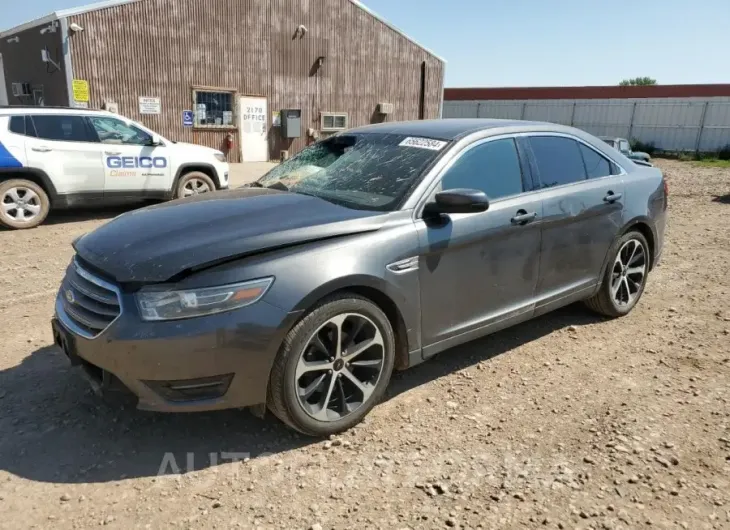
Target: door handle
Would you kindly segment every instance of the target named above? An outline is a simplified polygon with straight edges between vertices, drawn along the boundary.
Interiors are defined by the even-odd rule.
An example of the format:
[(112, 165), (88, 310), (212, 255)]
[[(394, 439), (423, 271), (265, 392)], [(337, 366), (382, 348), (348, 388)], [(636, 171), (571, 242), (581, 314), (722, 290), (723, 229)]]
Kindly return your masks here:
[(107, 155), (114, 156), (122, 154), (120, 153), (122, 152), (114, 151), (105, 151), (105, 154)]
[(511, 223), (515, 225), (524, 225), (536, 219), (537, 217), (537, 212), (533, 212), (529, 213), (524, 210), (519, 210), (513, 218), (511, 218)]
[(614, 193), (613, 191), (609, 191), (605, 197), (604, 196), (603, 201), (610, 204), (615, 202), (621, 199), (623, 194), (619, 193)]
[(32, 147), (32, 150), (36, 152), (49, 152), (53, 149), (43, 146), (39, 146), (41, 147)]

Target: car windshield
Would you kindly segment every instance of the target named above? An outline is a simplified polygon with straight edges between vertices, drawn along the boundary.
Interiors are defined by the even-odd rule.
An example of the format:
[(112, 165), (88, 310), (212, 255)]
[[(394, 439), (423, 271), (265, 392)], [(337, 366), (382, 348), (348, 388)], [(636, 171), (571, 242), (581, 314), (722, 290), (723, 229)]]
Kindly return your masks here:
[(603, 139), (603, 141), (609, 145), (614, 148), (616, 148), (616, 142), (612, 139)]
[(414, 183), (422, 174), (424, 170), (446, 146), (448, 142), (424, 138), (407, 137), (402, 135), (375, 133), (347, 133), (335, 136), (310, 146), (261, 177), (253, 186), (279, 189), (314, 196), (351, 208), (381, 211), (391, 211), (397, 208)]

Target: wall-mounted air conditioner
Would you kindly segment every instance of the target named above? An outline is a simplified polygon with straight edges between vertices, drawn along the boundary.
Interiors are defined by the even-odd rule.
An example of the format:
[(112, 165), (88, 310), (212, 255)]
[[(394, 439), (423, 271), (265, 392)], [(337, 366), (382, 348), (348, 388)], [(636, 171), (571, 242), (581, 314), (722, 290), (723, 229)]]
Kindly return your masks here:
[(13, 96), (18, 97), (22, 97), (31, 96), (31, 87), (30, 83), (12, 83), (12, 92)]
[(394, 104), (392, 103), (379, 103), (378, 106), (378, 110), (380, 114), (386, 115), (393, 114), (394, 110)]

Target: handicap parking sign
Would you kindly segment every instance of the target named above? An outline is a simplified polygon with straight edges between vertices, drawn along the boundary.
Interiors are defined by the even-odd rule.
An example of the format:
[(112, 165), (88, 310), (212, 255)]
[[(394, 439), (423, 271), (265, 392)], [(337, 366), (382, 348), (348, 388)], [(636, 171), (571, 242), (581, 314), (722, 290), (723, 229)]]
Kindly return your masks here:
[(193, 127), (194, 123), (194, 114), (192, 110), (184, 110), (182, 114), (182, 119), (184, 128), (185, 127)]

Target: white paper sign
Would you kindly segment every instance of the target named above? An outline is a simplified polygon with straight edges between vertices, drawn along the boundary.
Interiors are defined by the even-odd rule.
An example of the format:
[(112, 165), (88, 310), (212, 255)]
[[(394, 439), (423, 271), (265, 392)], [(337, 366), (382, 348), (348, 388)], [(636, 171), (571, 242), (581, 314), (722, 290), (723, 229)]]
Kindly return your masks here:
[(437, 151), (440, 151), (447, 143), (446, 141), (436, 140), (427, 138), (413, 137), (408, 137), (401, 142), (398, 146), (405, 146)]
[(231, 111), (224, 111), (223, 114), (223, 123), (224, 125), (228, 125), (232, 124), (233, 120), (233, 112)]
[(204, 104), (198, 104), (196, 109), (197, 119), (201, 123), (205, 121), (207, 117), (206, 105)]
[(161, 102), (160, 98), (156, 97), (139, 97), (139, 108), (140, 114), (161, 114)]

